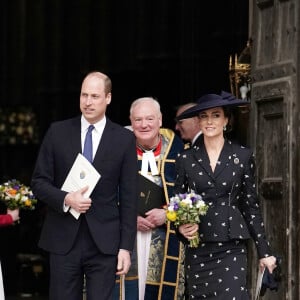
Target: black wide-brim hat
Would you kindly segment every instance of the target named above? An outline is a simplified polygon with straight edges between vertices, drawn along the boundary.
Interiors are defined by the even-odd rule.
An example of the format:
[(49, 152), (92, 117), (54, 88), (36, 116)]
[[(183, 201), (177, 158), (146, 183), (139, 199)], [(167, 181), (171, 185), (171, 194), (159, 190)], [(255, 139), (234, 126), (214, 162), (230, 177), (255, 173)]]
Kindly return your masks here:
[(196, 116), (202, 111), (213, 108), (218, 107), (229, 107), (240, 106), (250, 104), (246, 100), (238, 99), (228, 92), (222, 91), (220, 95), (216, 94), (208, 94), (204, 95), (201, 97), (196, 101), (196, 105), (186, 110), (176, 117), (176, 120), (180, 120), (193, 117)]

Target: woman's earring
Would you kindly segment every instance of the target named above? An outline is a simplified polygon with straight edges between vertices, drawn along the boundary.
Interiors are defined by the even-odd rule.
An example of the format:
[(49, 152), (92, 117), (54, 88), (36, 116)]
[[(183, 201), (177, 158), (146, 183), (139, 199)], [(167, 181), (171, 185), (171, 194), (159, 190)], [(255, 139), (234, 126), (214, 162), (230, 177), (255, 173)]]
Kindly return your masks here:
[(223, 126), (223, 131), (226, 131), (227, 127), (226, 129), (226, 125)]

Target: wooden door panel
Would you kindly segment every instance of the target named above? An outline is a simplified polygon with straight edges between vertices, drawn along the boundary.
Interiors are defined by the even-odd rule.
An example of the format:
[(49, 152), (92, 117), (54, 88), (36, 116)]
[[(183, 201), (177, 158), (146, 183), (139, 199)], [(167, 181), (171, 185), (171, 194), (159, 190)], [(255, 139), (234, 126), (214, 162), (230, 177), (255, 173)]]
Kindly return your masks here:
[[(299, 191), (300, 171), (299, 149), (300, 139), (299, 130), (300, 126), (299, 69), (299, 51), (300, 33), (299, 29), (300, 5), (299, 0), (250, 0), (250, 36), (252, 40), (251, 63), (251, 104), (250, 141), (256, 154), (257, 170), (257, 188), (259, 193), (267, 234), (275, 253), (282, 257), (281, 281), (278, 292), (269, 292), (262, 298), (266, 300), (293, 300), (299, 299), (300, 291), (299, 261), (300, 195)], [(251, 275), (251, 289), (256, 286), (257, 270), (257, 263), (254, 250), (250, 255)]]
[[(282, 257), (281, 276), (281, 282), (286, 280), (283, 275), (286, 269), (284, 265), (286, 261), (283, 256), (286, 252), (286, 232), (288, 227), (286, 218), (288, 206), (287, 199), (284, 199), (284, 183), (287, 165), (286, 144), (287, 146), (286, 125), (283, 97), (263, 99), (256, 102), (257, 106), (257, 132), (256, 147), (258, 190), (267, 234), (269, 240), (276, 255)], [(285, 299), (285, 288), (281, 287), (277, 293), (267, 293), (264, 299)]]

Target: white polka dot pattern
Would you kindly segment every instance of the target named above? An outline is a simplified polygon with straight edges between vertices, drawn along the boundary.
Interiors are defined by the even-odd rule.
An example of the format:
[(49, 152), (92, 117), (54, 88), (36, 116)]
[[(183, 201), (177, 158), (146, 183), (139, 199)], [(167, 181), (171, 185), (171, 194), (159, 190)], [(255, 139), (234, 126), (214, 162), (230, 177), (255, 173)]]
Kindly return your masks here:
[[(244, 248), (237, 254), (233, 254), (228, 248), (225, 255), (231, 257), (232, 261), (224, 263), (224, 258), (216, 257), (214, 251), (207, 253), (207, 261), (202, 259), (202, 253), (206, 251), (206, 242), (216, 245), (231, 243), (232, 241), (253, 239), (257, 249), (259, 258), (271, 255), (269, 245), (266, 237), (255, 184), (255, 163), (254, 156), (251, 150), (226, 140), (215, 169), (213, 173), (209, 163), (209, 159), (202, 140), (193, 147), (185, 151), (177, 158), (176, 165), (177, 177), (174, 189), (174, 193), (182, 193), (192, 189), (203, 197), (209, 208), (206, 215), (201, 217), (201, 222), (199, 226), (199, 233), (202, 243), (198, 248), (193, 250), (193, 255), (188, 257), (191, 250), (187, 251), (187, 270), (189, 281), (194, 284), (190, 287), (190, 299), (201, 299), (210, 298), (216, 292), (216, 299), (224, 299), (218, 293), (227, 292), (230, 297), (225, 299), (248, 299), (247, 297), (240, 298), (241, 293), (246, 292), (245, 284), (241, 284), (246, 278), (246, 263), (237, 264), (240, 260), (244, 260), (246, 255)], [(218, 274), (219, 269), (210, 264), (222, 265), (222, 275)], [(233, 288), (234, 282), (239, 282), (239, 293)], [(231, 279), (224, 278), (227, 271)], [(202, 290), (208, 292), (199, 293), (200, 286)], [(221, 287), (217, 288), (218, 283)]]

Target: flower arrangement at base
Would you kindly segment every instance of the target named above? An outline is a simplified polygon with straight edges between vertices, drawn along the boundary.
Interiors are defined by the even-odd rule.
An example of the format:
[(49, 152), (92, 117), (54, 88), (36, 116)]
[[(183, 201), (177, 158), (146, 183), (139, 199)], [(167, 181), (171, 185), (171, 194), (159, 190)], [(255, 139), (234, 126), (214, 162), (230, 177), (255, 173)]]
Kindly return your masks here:
[(38, 135), (38, 123), (36, 114), (32, 107), (25, 106), (21, 106), (11, 107), (0, 106), (0, 145), (13, 145), (38, 144), (39, 140)]
[(16, 179), (12, 179), (0, 185), (0, 200), (5, 204), (8, 209), (13, 210), (18, 208), (20, 209), (24, 209), (31, 210), (35, 209), (35, 205), (37, 202), (30, 188), (21, 183), (17, 180)]
[[(173, 222), (176, 227), (185, 224), (199, 224), (201, 220), (200, 217), (206, 214), (208, 209), (208, 205), (203, 201), (201, 196), (191, 191), (190, 193), (178, 194), (170, 198), (170, 201), (167, 207), (166, 215), (168, 221)], [(198, 231), (194, 238), (189, 241), (189, 247), (196, 248), (199, 244), (200, 240)]]

